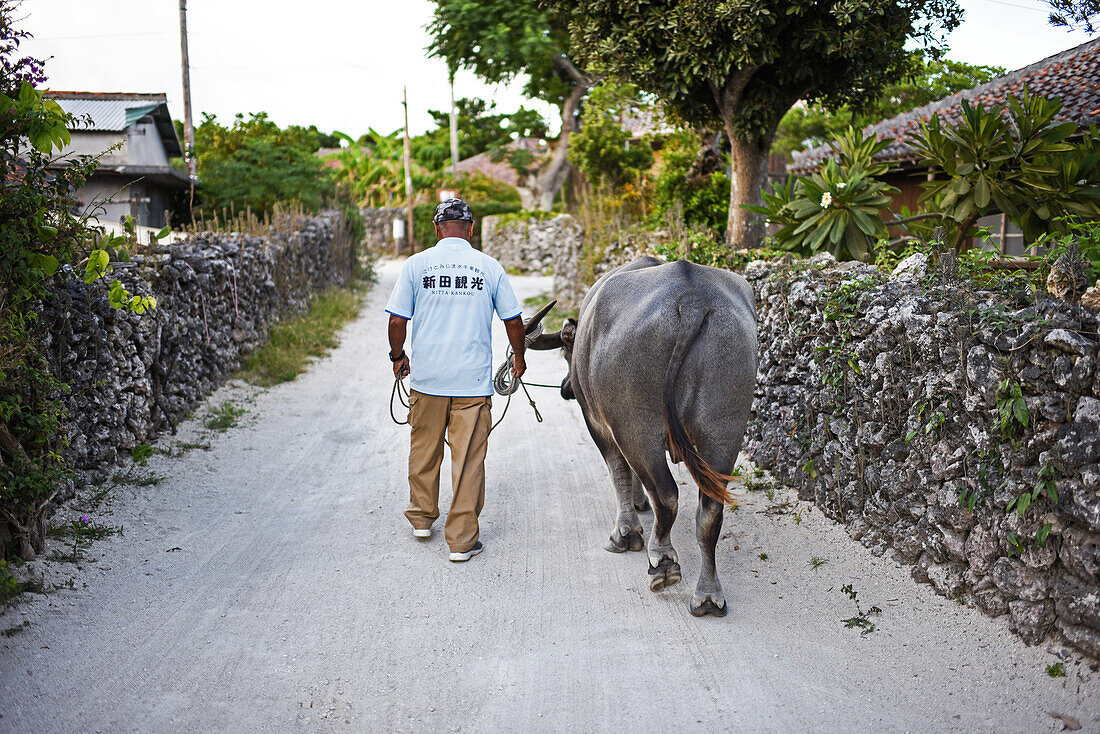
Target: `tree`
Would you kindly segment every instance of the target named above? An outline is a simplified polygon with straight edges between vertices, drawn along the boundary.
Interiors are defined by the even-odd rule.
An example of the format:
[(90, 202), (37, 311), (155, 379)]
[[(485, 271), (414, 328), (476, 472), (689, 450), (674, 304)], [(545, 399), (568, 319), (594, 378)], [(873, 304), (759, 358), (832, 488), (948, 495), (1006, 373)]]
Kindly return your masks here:
[[(495, 113), (495, 103), (479, 99), (463, 98), (456, 101), (457, 127), (460, 160), (488, 151), (500, 149), (518, 137), (545, 139), (547, 135), (546, 123), (538, 112), (521, 107), (512, 114)], [(412, 156), (419, 164), (432, 171), (444, 170), (450, 163), (451, 158), (449, 125), (450, 111), (428, 110), (438, 127), (411, 140)]]
[(1068, 140), (1080, 132), (1075, 122), (1057, 122), (1062, 102), (1025, 93), (1020, 97), (1009, 96), (1007, 110), (1002, 106), (986, 110), (963, 101), (961, 118), (956, 125), (943, 125), (938, 115), (922, 126), (922, 133), (913, 137), (913, 145), (923, 162), (943, 171), (933, 179), (922, 183), (921, 205), (944, 214), (957, 225), (953, 246), (961, 250), (980, 217), (1001, 211), (1020, 226), (1026, 238), (1033, 239), (1051, 228), (1060, 228), (1057, 218), (1071, 216), (1100, 219), (1100, 140), (1095, 129), (1089, 129), (1078, 143)]
[(847, 103), (835, 109), (828, 109), (819, 103), (797, 105), (789, 110), (781, 120), (771, 152), (788, 155), (793, 151), (819, 146), (842, 135), (850, 126), (860, 129), (991, 80), (1006, 73), (1003, 67), (977, 65), (946, 59), (935, 59), (920, 51), (910, 53), (910, 67), (899, 81), (885, 86), (879, 96), (857, 109)]
[(1100, 13), (1100, 0), (1047, 0), (1047, 4), (1051, 7), (1052, 12), (1049, 16), (1049, 21), (1052, 25), (1081, 30), (1091, 35), (1095, 34), (1096, 20)]
[(507, 82), (522, 73), (527, 75), (525, 94), (553, 103), (560, 108), (562, 123), (561, 130), (551, 152), (534, 177), (533, 188), (538, 207), (543, 210), (551, 209), (555, 195), (567, 178), (569, 169), (568, 152), (569, 138), (574, 131), (579, 103), (592, 84), (592, 79), (570, 58), (566, 15), (553, 8), (538, 7), (532, 0), (437, 0), (433, 19), (427, 28), (431, 38), (429, 52), (445, 60), (453, 77), (458, 69), (469, 69), (489, 83)]
[(574, 136), (569, 158), (591, 182), (616, 187), (633, 180), (652, 166), (654, 161), (652, 150), (647, 142), (631, 144), (631, 134), (622, 128), (620, 122), (622, 115), (648, 108), (647, 104), (637, 100), (637, 89), (632, 85), (620, 85), (613, 82), (604, 82), (592, 89), (585, 101), (584, 123)]
[(196, 129), (196, 149), (202, 206), (215, 209), (234, 207), (239, 211), (249, 207), (257, 212), (270, 211), (277, 202), (296, 202), (311, 210), (319, 208), (332, 190), (332, 182), (316, 155), (319, 140), (317, 131), (295, 126), (282, 129), (261, 112), (252, 114), (247, 120), (239, 113), (231, 127), (221, 125), (213, 115), (205, 114), (202, 122)]
[(909, 57), (904, 45), (912, 40), (930, 49), (941, 46), (941, 32), (955, 28), (962, 14), (955, 0), (847, 0), (843, 2), (815, 2), (811, 0), (743, 0), (737, 3), (705, 3), (689, 0), (622, 4), (616, 0), (547, 0), (555, 11), (569, 16), (572, 47), (582, 62), (606, 68), (608, 72), (653, 94), (689, 124), (722, 128), (730, 141), (733, 157), (726, 241), (745, 247), (759, 247), (764, 231), (763, 217), (742, 207), (760, 204), (769, 152), (781, 118), (798, 99), (834, 106), (864, 103), (877, 97), (884, 85), (904, 74)]

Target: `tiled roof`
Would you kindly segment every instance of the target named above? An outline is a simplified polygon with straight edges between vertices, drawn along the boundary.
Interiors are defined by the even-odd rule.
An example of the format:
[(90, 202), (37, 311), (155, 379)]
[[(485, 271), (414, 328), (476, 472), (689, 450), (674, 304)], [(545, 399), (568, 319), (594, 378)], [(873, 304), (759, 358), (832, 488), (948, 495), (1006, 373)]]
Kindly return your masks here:
[[(519, 182), (519, 176), (513, 167), (505, 160), (493, 161), (491, 155), (486, 152), (464, 159), (457, 164), (457, 171), (463, 173), (479, 173), (493, 179), (516, 187)], [(525, 149), (535, 154), (536, 164), (549, 150), (544, 141), (528, 138), (519, 138), (506, 147), (513, 150)]]
[(73, 131), (123, 131), (146, 115), (153, 116), (169, 156), (182, 156), (182, 150), (166, 102), (166, 95), (162, 93), (154, 94), (80, 92), (51, 92), (46, 93), (47, 97), (56, 100), (65, 112), (81, 120), (90, 119), (91, 125), (78, 125)]
[[(1100, 38), (1071, 49), (985, 83), (864, 128), (864, 134), (874, 133), (878, 139), (893, 138), (895, 142), (875, 156), (877, 160), (893, 162), (916, 160), (916, 155), (908, 141), (936, 113), (944, 123), (954, 123), (960, 119), (963, 99), (969, 101), (972, 106), (980, 103), (986, 108), (1004, 104), (1009, 96), (1020, 96), (1026, 87), (1029, 93), (1061, 100), (1063, 106), (1057, 119), (1061, 121), (1073, 121), (1083, 126), (1100, 123)], [(788, 167), (789, 171), (799, 173), (813, 170), (834, 154), (827, 144), (805, 151), (797, 151), (792, 154), (793, 161)]]

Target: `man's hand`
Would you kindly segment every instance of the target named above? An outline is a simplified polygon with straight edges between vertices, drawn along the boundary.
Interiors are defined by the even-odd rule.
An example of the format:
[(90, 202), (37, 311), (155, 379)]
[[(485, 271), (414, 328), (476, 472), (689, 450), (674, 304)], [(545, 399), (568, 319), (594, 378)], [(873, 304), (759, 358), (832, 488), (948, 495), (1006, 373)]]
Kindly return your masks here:
[(509, 342), (513, 352), (511, 372), (513, 379), (521, 377), (526, 370), (526, 366), (524, 358), (525, 346), (524, 324), (521, 316), (517, 316), (504, 322)]
[(524, 356), (521, 354), (513, 354), (511, 373), (514, 379), (519, 378), (525, 373), (526, 367)]
[(393, 368), (394, 374), (397, 379), (402, 379), (410, 374), (410, 362), (407, 355), (403, 355), (398, 361), (393, 363)]

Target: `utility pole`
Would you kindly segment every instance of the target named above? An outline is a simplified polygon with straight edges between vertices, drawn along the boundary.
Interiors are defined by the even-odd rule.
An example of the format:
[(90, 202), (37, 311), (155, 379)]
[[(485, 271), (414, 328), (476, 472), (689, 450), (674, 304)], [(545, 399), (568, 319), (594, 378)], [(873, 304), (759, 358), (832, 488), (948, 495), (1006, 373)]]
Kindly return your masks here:
[(407, 85), (403, 89), (404, 123), (404, 163), (406, 198), (407, 226), (407, 237), (410, 255), (414, 251), (413, 238), (413, 187), (411, 171), (411, 146), (408, 123)]
[(457, 114), (454, 96), (454, 79), (452, 75), (450, 82), (451, 99), (450, 118), (450, 140), (452, 164), (452, 176), (457, 179), (457, 167), (459, 159), (459, 152), (457, 130)]
[(188, 174), (191, 180), (192, 196), (193, 198), (194, 185), (197, 178), (197, 163), (195, 159), (194, 142), (194, 130), (192, 117), (189, 70), (189, 59), (186, 20), (186, 0), (179, 0), (182, 73), (184, 108), (184, 142), (185, 148), (184, 155)]

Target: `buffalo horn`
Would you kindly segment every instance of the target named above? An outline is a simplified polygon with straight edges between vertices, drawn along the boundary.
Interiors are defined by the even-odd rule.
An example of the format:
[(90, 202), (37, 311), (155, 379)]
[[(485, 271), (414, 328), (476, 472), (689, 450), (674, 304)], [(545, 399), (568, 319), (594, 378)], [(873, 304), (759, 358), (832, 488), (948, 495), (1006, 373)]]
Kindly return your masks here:
[(556, 299), (539, 310), (532, 318), (525, 322), (525, 326), (524, 329), (525, 335), (531, 335), (537, 328), (542, 320), (556, 304)]

